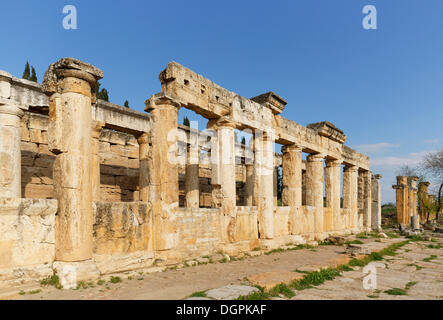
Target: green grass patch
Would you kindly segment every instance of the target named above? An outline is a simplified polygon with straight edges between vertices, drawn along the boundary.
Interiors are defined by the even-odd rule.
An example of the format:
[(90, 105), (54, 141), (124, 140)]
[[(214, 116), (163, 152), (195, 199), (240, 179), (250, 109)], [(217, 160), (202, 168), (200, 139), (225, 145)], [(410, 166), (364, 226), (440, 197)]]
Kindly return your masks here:
[(97, 285), (101, 285), (105, 284), (106, 281), (102, 279), (100, 279), (97, 281)]
[(408, 282), (405, 287), (405, 290), (408, 290), (413, 286), (417, 284), (418, 283), (414, 281), (412, 282)]
[(351, 241), (347, 241), (346, 243), (347, 245), (354, 244), (363, 244), (365, 243), (360, 240), (356, 240), (358, 239)]
[(417, 241), (425, 241), (421, 236), (417, 235), (408, 235), (410, 236), (406, 236), (406, 238), (411, 240), (412, 241), (416, 242)]
[(27, 293), (23, 290), (22, 289), (19, 293), (19, 295), (24, 295)]
[(258, 291), (255, 291), (248, 295), (244, 295), (237, 298), (237, 300), (269, 300), (271, 296), (270, 295), (269, 293), (265, 292), (265, 290), (264, 288), (257, 285), (255, 287), (259, 289)]
[(207, 297), (207, 293), (204, 291), (197, 291), (190, 295), (190, 297)]
[(114, 284), (122, 282), (122, 279), (120, 277), (116, 276), (111, 276), (110, 281), (110, 282)]
[(416, 269), (417, 271), (423, 269), (423, 267), (415, 264), (408, 264), (408, 266), (412, 266), (416, 267)]
[(399, 235), (393, 232), (388, 232), (384, 233), (389, 237), (387, 238), (399, 238)]
[(60, 284), (60, 280), (55, 270), (53, 274), (53, 275), (46, 278), (40, 281), (40, 285), (45, 286), (53, 286), (58, 289), (62, 289), (62, 285)]
[(36, 289), (38, 290), (33, 290), (29, 292), (29, 294), (34, 295), (35, 294), (37, 294), (43, 291), (40, 289)]
[(443, 248), (442, 244), (439, 243), (435, 245), (433, 244), (428, 245), (427, 247), (431, 249), (439, 249)]
[(275, 253), (280, 253), (285, 251), (285, 249), (281, 248), (276, 248), (278, 249), (274, 249), (264, 253), (266, 254), (264, 255), (269, 255)]
[(302, 290), (316, 286), (320, 285), (328, 280), (332, 280), (336, 277), (340, 275), (340, 271), (334, 268), (326, 268), (328, 269), (323, 269), (319, 271), (309, 272), (303, 279), (296, 280), (291, 283), (291, 287), (297, 290)]
[(368, 239), (368, 237), (366, 233), (360, 233), (356, 235), (356, 238), (361, 239)]
[(392, 288), (394, 289), (390, 289), (383, 292), (390, 295), (407, 295), (407, 294), (406, 290), (399, 288)]
[(430, 262), (438, 257), (435, 255), (431, 255), (430, 257), (426, 258), (425, 257), (422, 261), (426, 262)]
[(273, 296), (277, 296), (281, 294), (288, 298), (291, 298), (296, 295), (295, 294), (288, 285), (282, 283), (273, 287), (269, 292), (270, 295)]

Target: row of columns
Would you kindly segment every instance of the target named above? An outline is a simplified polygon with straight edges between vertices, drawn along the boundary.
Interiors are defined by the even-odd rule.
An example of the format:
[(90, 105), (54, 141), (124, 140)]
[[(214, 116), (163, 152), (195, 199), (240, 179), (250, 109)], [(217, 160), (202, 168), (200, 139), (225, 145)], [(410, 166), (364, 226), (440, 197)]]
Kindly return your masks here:
[(405, 176), (397, 176), (397, 184), (392, 186), (396, 191), (397, 222), (403, 225), (409, 225), (411, 222), (411, 217), (417, 216), (417, 192), (418, 194), (417, 182), (420, 178), (413, 176), (409, 177)]
[[(74, 59), (63, 59), (51, 66), (45, 75), (43, 90), (49, 97), (49, 119), (48, 138), (49, 148), (56, 156), (54, 164), (54, 183), (55, 195), (59, 202), (59, 209), (56, 222), (56, 260), (69, 262), (92, 259), (93, 235), (93, 213), (92, 202), (100, 200), (100, 161), (98, 149), (100, 133), (105, 124), (100, 122), (93, 122), (91, 116), (91, 106), (95, 101), (94, 88), (96, 81), (103, 76), (102, 72), (93, 66)], [(177, 139), (171, 139), (170, 132), (177, 129), (177, 116), (180, 105), (174, 97), (158, 94), (146, 100), (146, 111), (150, 112), (151, 125), (150, 134), (142, 133), (138, 138), (140, 149), (140, 200), (151, 204), (153, 216), (153, 250), (167, 250), (177, 245), (177, 227), (167, 219), (178, 205), (178, 165), (168, 157), (174, 157)], [(257, 205), (260, 239), (272, 239), (274, 235), (274, 168), (273, 137), (266, 133), (254, 135), (254, 163), (246, 165), (246, 204)], [(237, 125), (225, 117), (208, 122), (208, 128), (218, 132), (211, 142), (212, 183), (214, 188), (213, 201), (219, 207), (228, 224), (235, 220), (236, 193), (235, 176), (235, 148), (234, 131)], [(340, 210), (340, 161), (327, 159), (325, 170), (323, 166), (324, 154), (312, 154), (307, 157), (306, 172), (306, 204), (315, 208), (315, 232), (321, 233), (323, 229), (323, 204), (324, 180), (326, 184), (326, 204), (334, 211), (334, 223), (338, 225), (338, 214)], [(0, 146), (0, 191), (3, 196), (21, 197), (20, 140), (20, 118), (24, 113), (18, 108), (0, 101), (0, 126), (2, 134)], [(283, 205), (295, 208), (302, 206), (302, 148), (295, 145), (283, 147)], [(199, 207), (198, 182), (198, 160), (191, 144), (189, 148), (186, 185), (187, 205), (192, 208)], [(344, 169), (343, 195), (345, 208), (357, 213), (357, 168), (349, 166)], [(365, 209), (371, 208), (371, 188), (367, 188)], [(369, 214), (363, 222), (368, 226), (372, 225)], [(370, 185), (371, 177), (369, 172), (364, 180)], [(228, 232), (227, 241), (235, 240)], [(356, 217), (351, 226), (356, 227), (358, 222)]]

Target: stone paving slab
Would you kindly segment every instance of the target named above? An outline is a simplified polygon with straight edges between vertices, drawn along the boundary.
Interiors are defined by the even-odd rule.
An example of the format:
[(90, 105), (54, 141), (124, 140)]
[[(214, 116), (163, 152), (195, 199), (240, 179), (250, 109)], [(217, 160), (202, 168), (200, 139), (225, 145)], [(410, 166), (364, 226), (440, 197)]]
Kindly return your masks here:
[(236, 299), (241, 296), (244, 295), (248, 295), (256, 291), (260, 291), (255, 287), (240, 285), (228, 285), (220, 288), (212, 289), (206, 292), (208, 298), (211, 298), (217, 300), (231, 300)]

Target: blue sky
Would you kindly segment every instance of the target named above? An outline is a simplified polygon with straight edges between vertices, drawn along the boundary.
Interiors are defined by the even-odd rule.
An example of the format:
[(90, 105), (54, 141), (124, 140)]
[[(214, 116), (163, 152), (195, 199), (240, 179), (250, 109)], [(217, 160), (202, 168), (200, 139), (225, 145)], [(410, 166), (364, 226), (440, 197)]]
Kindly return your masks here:
[[(441, 149), (443, 145), (443, 131), (441, 125), (443, 117), (443, 19), (443, 1), (439, 0), (354, 0), (222, 1), (97, 1), (74, 1), (46, 0), (42, 1), (2, 1), (0, 15), (1, 44), (0, 57), (0, 68), (20, 77), (27, 59), (35, 68), (40, 82), (49, 64), (62, 57), (71, 56), (96, 65), (104, 71), (102, 86), (109, 90), (111, 103), (122, 104), (127, 98), (132, 108), (142, 111), (145, 99), (160, 90), (158, 75), (168, 62), (174, 60), (221, 85), (246, 97), (251, 97), (272, 90), (286, 99), (288, 103), (283, 115), (303, 125), (328, 119), (348, 135), (346, 144), (371, 156), (372, 172), (383, 174), (383, 202), (394, 201), (393, 185), (397, 168), (403, 164), (416, 164), (425, 152)], [(64, 30), (62, 26), (62, 8), (70, 3), (78, 9), (78, 30)], [(364, 30), (362, 26), (362, 8), (369, 4), (377, 6), (378, 30)]]

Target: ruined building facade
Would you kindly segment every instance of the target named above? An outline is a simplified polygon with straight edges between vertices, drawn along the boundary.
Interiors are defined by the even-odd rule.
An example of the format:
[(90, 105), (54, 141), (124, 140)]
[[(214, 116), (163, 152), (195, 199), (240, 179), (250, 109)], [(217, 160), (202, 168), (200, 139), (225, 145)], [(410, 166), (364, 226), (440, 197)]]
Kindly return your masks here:
[[(286, 105), (286, 101), (272, 92), (248, 99), (227, 90), (172, 61), (160, 74), (161, 92), (153, 95), (146, 101), (146, 114), (96, 99), (92, 88), (103, 75), (99, 69), (75, 59), (68, 58), (51, 65), (47, 71), (42, 85), (13, 77), (0, 70), (0, 285), (41, 278), (51, 274), (55, 268), (62, 277), (69, 270), (74, 270), (78, 280), (116, 272), (174, 264), (221, 251), (233, 255), (259, 247), (274, 248), (282, 245), (324, 239), (330, 235), (340, 235), (380, 229), (381, 217), (380, 176), (371, 174), (368, 157), (345, 146), (346, 135), (329, 122), (314, 123), (305, 127), (279, 115)], [(187, 108), (208, 119), (207, 130), (200, 131), (177, 125), (178, 108)], [(252, 140), (245, 144), (235, 143), (235, 130), (251, 132)], [(277, 205), (276, 173), (280, 169), (282, 173), (282, 206)], [(274, 144), (283, 145), (281, 154), (274, 153)]]

